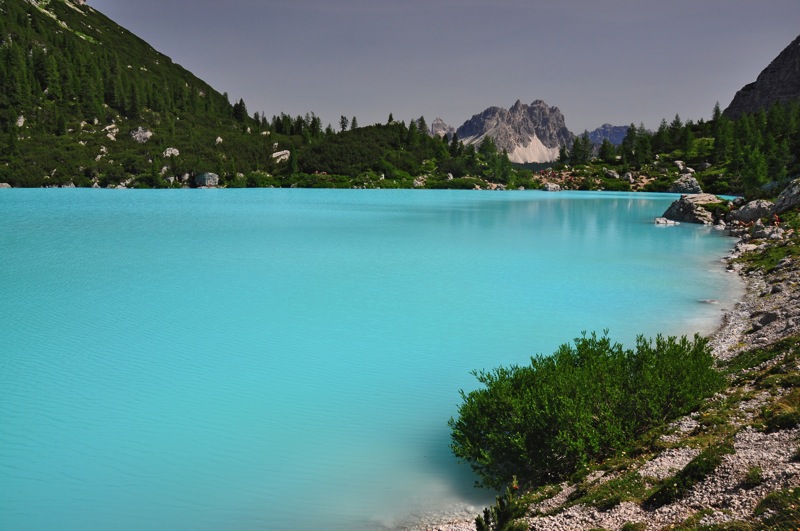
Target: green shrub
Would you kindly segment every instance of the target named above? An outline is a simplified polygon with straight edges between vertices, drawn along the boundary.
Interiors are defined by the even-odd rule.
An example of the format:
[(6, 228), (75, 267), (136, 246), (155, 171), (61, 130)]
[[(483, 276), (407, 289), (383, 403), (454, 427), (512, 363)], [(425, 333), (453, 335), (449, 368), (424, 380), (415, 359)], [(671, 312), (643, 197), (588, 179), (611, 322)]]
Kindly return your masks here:
[(672, 185), (674, 179), (664, 178), (658, 178), (658, 179), (647, 184), (644, 188), (644, 192), (666, 192)]
[(609, 191), (618, 191), (627, 192), (631, 191), (631, 186), (629, 182), (618, 179), (601, 178), (601, 185), (604, 190)]
[(496, 503), (494, 506), (485, 508), (483, 512), (483, 516), (478, 516), (475, 521), (477, 531), (524, 531), (528, 529), (528, 525), (517, 520), (527, 515), (527, 505), (516, 496), (519, 488), (515, 477), (511, 485), (507, 487), (504, 496), (496, 496)]
[(761, 467), (758, 466), (754, 466), (749, 468), (741, 485), (746, 489), (751, 489), (756, 487), (762, 484), (763, 480), (763, 472)]
[(606, 332), (600, 337), (593, 333), (576, 339), (574, 345), (564, 344), (551, 356), (532, 357), (530, 366), (501, 367), (489, 372), (473, 372), (484, 387), (466, 394), (462, 390), (458, 419), (451, 418), (452, 450), (458, 458), (470, 464), (484, 486), (499, 488), (517, 474), (522, 482), (538, 485), (565, 478), (594, 459), (607, 457), (625, 449), (638, 435), (655, 426), (693, 410), (708, 396), (724, 385), (724, 378), (713, 369), (713, 360), (705, 339), (696, 335), (694, 340), (656, 337), (655, 343), (640, 336), (636, 341), (636, 350), (626, 350), (618, 343), (612, 343)]

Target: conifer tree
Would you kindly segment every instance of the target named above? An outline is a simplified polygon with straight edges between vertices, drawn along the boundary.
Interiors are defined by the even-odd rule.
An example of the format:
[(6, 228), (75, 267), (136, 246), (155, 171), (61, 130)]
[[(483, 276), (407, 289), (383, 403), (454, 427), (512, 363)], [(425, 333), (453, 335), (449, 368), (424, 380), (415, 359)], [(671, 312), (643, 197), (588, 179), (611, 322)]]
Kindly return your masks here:
[(669, 127), (665, 119), (662, 119), (658, 128), (652, 139), (652, 147), (654, 151), (659, 153), (669, 151), (670, 139)]
[(679, 115), (678, 116), (677, 112), (674, 118), (669, 127), (670, 139), (669, 151), (676, 149), (680, 145), (681, 145), (683, 129), (683, 124)]
[(426, 135), (429, 133), (427, 124), (425, 120), (424, 116), (420, 116), (420, 117), (417, 121), (417, 128), (419, 132)]
[(30, 94), (30, 85), (28, 79), (28, 68), (24, 53), (20, 46), (13, 41), (6, 47), (6, 76), (3, 81), (2, 92), (7, 98), (7, 105), (20, 110), (28, 106)]
[(244, 122), (248, 115), (246, 106), (244, 101), (240, 97), (240, 99), (233, 107), (233, 118), (241, 123)]
[(51, 100), (60, 101), (62, 98), (61, 77), (58, 65), (53, 55), (49, 54), (46, 59), (45, 68), (45, 80), (48, 96)]
[(419, 142), (419, 133), (417, 127), (417, 123), (412, 120), (409, 124), (405, 140), (409, 146), (416, 146)]
[(569, 159), (572, 165), (578, 165), (587, 164), (591, 156), (592, 144), (587, 130), (585, 130), (583, 134), (574, 140)]
[(620, 151), (624, 164), (635, 165), (634, 153), (635, 151), (637, 139), (637, 128), (632, 122), (629, 126), (620, 146)]
[(762, 187), (767, 182), (768, 168), (766, 158), (758, 148), (750, 146), (746, 146), (743, 150), (742, 179), (746, 192), (749, 197), (760, 197), (763, 192)]
[(457, 133), (453, 133), (453, 135), (450, 143), (449, 152), (452, 157), (457, 157), (462, 153), (463, 149), (463, 144), (460, 143)]
[(598, 156), (602, 161), (610, 164), (615, 162), (616, 154), (616, 149), (612, 143), (610, 142), (608, 138), (604, 138), (600, 146)]
[(641, 168), (645, 164), (651, 161), (653, 157), (651, 139), (650, 133), (646, 129), (643, 123), (640, 123), (639, 127), (637, 128), (636, 133), (634, 160), (637, 168)]

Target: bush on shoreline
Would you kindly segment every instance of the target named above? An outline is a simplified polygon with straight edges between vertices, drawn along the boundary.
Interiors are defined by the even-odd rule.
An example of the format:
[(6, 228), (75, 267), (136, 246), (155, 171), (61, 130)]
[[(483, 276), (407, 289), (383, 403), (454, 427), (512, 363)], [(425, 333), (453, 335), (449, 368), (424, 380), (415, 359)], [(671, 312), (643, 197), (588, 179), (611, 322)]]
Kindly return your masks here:
[(625, 349), (618, 343), (611, 343), (606, 330), (602, 336), (584, 334), (572, 344), (564, 344), (551, 356), (533, 356), (530, 366), (501, 367), (489, 372), (472, 372), (485, 388), (461, 394), (463, 402), (459, 407), (458, 418), (451, 418), (452, 450), (458, 458), (469, 463), (480, 478), (483, 486), (500, 489), (516, 475), (523, 484), (539, 485), (565, 478), (594, 460), (611, 456), (623, 451), (639, 436), (648, 430), (695, 409), (702, 401), (724, 385), (724, 377), (715, 370), (707, 339), (695, 334), (694, 339), (656, 336), (655, 341), (638, 336), (635, 350)]

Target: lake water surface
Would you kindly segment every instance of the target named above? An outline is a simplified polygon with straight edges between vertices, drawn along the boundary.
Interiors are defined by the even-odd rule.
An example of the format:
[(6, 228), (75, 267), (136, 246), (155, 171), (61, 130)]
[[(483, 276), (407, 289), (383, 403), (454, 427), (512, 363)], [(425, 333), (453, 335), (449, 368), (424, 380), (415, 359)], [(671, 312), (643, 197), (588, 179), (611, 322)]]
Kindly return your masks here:
[(735, 243), (710, 228), (691, 225), (660, 227), (652, 223), (678, 196), (665, 194), (340, 190), (0, 190), (0, 529), (140, 530), (145, 529), (390, 529), (431, 511), (478, 512), (495, 494), (473, 489), (474, 476), (450, 454), (448, 422), (460, 401), (458, 391), (477, 385), (469, 371), (527, 362), (532, 354), (552, 352), (584, 331), (610, 330), (611, 337), (630, 346), (637, 334), (681, 334), (712, 330), (739, 292), (739, 282), (718, 261)]

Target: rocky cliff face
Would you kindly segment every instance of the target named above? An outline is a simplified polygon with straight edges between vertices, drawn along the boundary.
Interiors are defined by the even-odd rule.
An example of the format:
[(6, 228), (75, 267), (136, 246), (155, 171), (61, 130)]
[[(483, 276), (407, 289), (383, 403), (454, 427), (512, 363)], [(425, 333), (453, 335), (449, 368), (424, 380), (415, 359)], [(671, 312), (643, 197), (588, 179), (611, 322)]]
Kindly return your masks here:
[(756, 81), (747, 85), (737, 92), (731, 103), (722, 113), (726, 116), (734, 119), (745, 113), (752, 113), (767, 108), (776, 103), (800, 99), (800, 35), (787, 48), (782, 51), (770, 65), (759, 74)]
[(537, 100), (529, 105), (523, 104), (518, 100), (510, 109), (491, 107), (474, 116), (457, 129), (458, 137), (466, 144), (479, 145), (487, 136), (491, 137), (499, 149), (507, 150), (510, 160), (517, 163), (540, 162), (549, 162), (557, 160), (560, 146), (570, 146), (574, 137), (565, 126), (564, 116), (557, 107), (550, 107), (543, 101)]
[(456, 132), (455, 128), (446, 124), (441, 118), (437, 117), (432, 123), (430, 132), (431, 136), (435, 136), (452, 138), (452, 135)]

